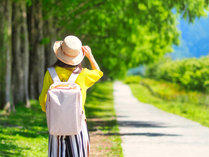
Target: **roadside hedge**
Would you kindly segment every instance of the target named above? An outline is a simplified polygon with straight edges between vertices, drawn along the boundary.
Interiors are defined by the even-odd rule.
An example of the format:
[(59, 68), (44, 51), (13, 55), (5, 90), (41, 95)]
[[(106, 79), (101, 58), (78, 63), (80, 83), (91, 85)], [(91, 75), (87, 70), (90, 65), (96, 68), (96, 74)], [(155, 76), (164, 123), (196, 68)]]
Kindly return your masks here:
[(146, 68), (146, 76), (151, 78), (160, 79), (179, 84), (185, 88), (190, 90), (209, 91), (209, 56), (205, 56), (207, 57), (195, 58), (190, 58), (179, 60), (173, 61), (168, 59), (168, 60), (154, 64)]

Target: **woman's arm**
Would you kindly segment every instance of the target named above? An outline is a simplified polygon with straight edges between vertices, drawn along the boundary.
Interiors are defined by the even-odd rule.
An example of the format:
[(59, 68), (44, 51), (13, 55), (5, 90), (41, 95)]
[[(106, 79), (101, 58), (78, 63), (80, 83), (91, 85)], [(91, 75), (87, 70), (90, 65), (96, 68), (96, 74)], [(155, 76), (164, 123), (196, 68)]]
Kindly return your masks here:
[(100, 69), (95, 59), (89, 46), (82, 46), (82, 50), (84, 51), (86, 57), (87, 57), (90, 62), (92, 69), (95, 70), (95, 69), (100, 70)]

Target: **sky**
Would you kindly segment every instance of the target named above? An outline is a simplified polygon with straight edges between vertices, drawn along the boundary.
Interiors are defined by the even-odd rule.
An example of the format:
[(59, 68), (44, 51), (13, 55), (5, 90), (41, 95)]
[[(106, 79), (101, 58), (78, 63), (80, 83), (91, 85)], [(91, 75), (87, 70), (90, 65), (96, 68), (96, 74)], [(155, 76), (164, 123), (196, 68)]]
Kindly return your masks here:
[(171, 54), (170, 54), (173, 59), (180, 59), (184, 58), (195, 57), (199, 58), (199, 57), (208, 55), (209, 53), (209, 17), (203, 17), (199, 19), (197, 17), (195, 21), (193, 24), (191, 24), (184, 20), (179, 20), (179, 24), (178, 27), (181, 32), (180, 41), (180, 45), (178, 46), (173, 46), (174, 52)]

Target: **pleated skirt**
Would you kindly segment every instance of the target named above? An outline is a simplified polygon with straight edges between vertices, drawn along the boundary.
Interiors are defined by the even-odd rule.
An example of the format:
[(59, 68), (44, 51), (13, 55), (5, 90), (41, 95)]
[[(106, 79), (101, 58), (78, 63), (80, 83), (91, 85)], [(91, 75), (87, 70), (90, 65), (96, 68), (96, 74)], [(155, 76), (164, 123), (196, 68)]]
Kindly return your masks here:
[(84, 121), (82, 125), (82, 128), (79, 134), (70, 136), (65, 136), (49, 135), (48, 152), (48, 157), (89, 157), (90, 147), (90, 143), (87, 125), (86, 121)]

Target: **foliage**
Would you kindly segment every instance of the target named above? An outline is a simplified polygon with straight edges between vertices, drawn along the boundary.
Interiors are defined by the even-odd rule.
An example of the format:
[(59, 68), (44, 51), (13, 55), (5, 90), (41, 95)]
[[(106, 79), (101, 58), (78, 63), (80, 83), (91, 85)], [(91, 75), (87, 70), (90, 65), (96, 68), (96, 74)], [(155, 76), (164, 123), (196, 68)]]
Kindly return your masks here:
[[(16, 109), (16, 113), (11, 113), (9, 116), (2, 111), (0, 111), (0, 146), (1, 150), (0, 152), (0, 156), (7, 157), (11, 157), (15, 156), (20, 157), (31, 157), (35, 156), (39, 157), (43, 157), (47, 156), (48, 134), (46, 123), (45, 114), (41, 110), (39, 103), (35, 100), (31, 100), (31, 108), (25, 108), (24, 104), (17, 105)], [(113, 105), (112, 87), (112, 83), (108, 82), (104, 83), (100, 83), (96, 84), (88, 95), (87, 99), (86, 108), (86, 113), (88, 118), (92, 117), (103, 119), (99, 122), (95, 121), (88, 121), (88, 127), (90, 131), (96, 130), (101, 130), (104, 134), (113, 133), (118, 133), (118, 128), (117, 123), (115, 117), (115, 113)], [(119, 136), (113, 134), (105, 137), (109, 143), (111, 143), (110, 149), (106, 155), (109, 156), (122, 156), (121, 140)], [(98, 144), (102, 145), (102, 141)]]
[(128, 76), (124, 79), (124, 83), (128, 84), (135, 83), (139, 83), (141, 79), (141, 77), (139, 76)]
[[(104, 79), (111, 79), (124, 76), (129, 68), (152, 62), (163, 56), (166, 52), (171, 52), (173, 44), (177, 45), (179, 33), (176, 20), (180, 15), (192, 22), (196, 17), (205, 16), (205, 12), (208, 7), (208, 0), (184, 0), (180, 1), (164, 0), (105, 0), (85, 0), (64, 0), (60, 1), (56, 0), (2, 0), (0, 12), (1, 17), (0, 32), (1, 37), (0, 44), (3, 53), (8, 52), (8, 57), (3, 54), (0, 60), (1, 67), (0, 72), (0, 103), (1, 109), (5, 103), (6, 105), (5, 96), (8, 101), (8, 110), (11, 108), (9, 104), (15, 104), (26, 101), (30, 98), (37, 99), (41, 90), (45, 70), (56, 61), (52, 48), (55, 40), (61, 40), (67, 35), (72, 34), (80, 37), (84, 45), (89, 45), (92, 49), (95, 57), (104, 73)], [(5, 90), (5, 81), (7, 87), (12, 89)], [(12, 36), (12, 41), (5, 39), (10, 39)], [(89, 65), (84, 61), (84, 65)], [(8, 79), (4, 79), (7, 75)], [(16, 91), (23, 91), (19, 93)]]
[[(180, 102), (179, 100), (175, 100), (173, 99), (172, 101), (163, 99), (153, 95), (148, 88), (145, 87), (140, 84), (130, 84), (131, 89), (135, 97), (139, 99), (138, 100), (142, 102), (151, 104), (159, 108), (168, 112), (176, 114), (192, 120), (196, 121), (205, 126), (209, 127), (209, 114), (208, 105), (198, 105), (194, 103), (186, 101), (184, 102)], [(172, 97), (172, 94), (176, 92), (173, 88), (169, 88), (169, 86), (167, 86), (167, 90), (171, 91), (166, 95)], [(158, 84), (158, 90), (161, 91), (165, 89), (166, 88), (161, 89), (161, 83), (155, 82), (155, 84)], [(150, 87), (152, 88), (153, 86), (151, 85)]]
[[(101, 0), (85, 1), (80, 0), (76, 1), (72, 0), (70, 4), (67, 0), (60, 1), (50, 0), (43, 1), (44, 10), (47, 16), (55, 16), (57, 21), (57, 26), (62, 33), (60, 34), (74, 34), (78, 36), (82, 39), (83, 43), (91, 46), (96, 58), (100, 64), (102, 69), (109, 77), (114, 78), (121, 75), (124, 75), (126, 70), (139, 64), (144, 64), (152, 62), (162, 56), (167, 52), (172, 52), (172, 44), (178, 44), (179, 31), (176, 27), (176, 19), (180, 13), (183, 18), (187, 19), (191, 22), (197, 17), (206, 15), (204, 10), (208, 8), (208, 0), (202, 0), (197, 1), (193, 0), (174, 1), (170, 0), (148, 0), (150, 1), (128, 0), (123, 1), (117, 0), (111, 0), (103, 1)], [(176, 10), (177, 14), (172, 13), (174, 8)]]
[(208, 99), (209, 101), (209, 95), (207, 94), (196, 91), (192, 91), (183, 89), (180, 85), (177, 84), (164, 81), (158, 81), (151, 79), (149, 79), (145, 78), (147, 79), (142, 79), (141, 83), (142, 82), (153, 91), (151, 92), (155, 94), (154, 95), (165, 100), (169, 101), (173, 101), (183, 103), (189, 103), (197, 105), (203, 105), (208, 106), (209, 104)]
[(190, 103), (198, 105), (203, 105), (208, 106), (209, 104), (208, 99), (209, 101), (209, 95), (207, 94), (196, 91), (186, 90), (181, 86), (178, 84), (169, 82), (162, 80), (156, 80), (148, 78), (142, 78), (139, 76), (129, 76), (124, 79), (124, 83), (129, 84), (140, 84), (145, 86), (149, 91), (150, 89), (151, 94), (158, 97), (168, 101), (174, 101), (182, 103)]
[(174, 61), (170, 61), (162, 62), (158, 64), (151, 65), (151, 66), (147, 68), (147, 76), (153, 77), (158, 79), (162, 79), (167, 81), (172, 82), (179, 84), (185, 88), (187, 89), (203, 91), (207, 91), (209, 86), (208, 82), (209, 78), (209, 57), (207, 56), (208, 57), (203, 57), (198, 59), (196, 58), (192, 58)]

